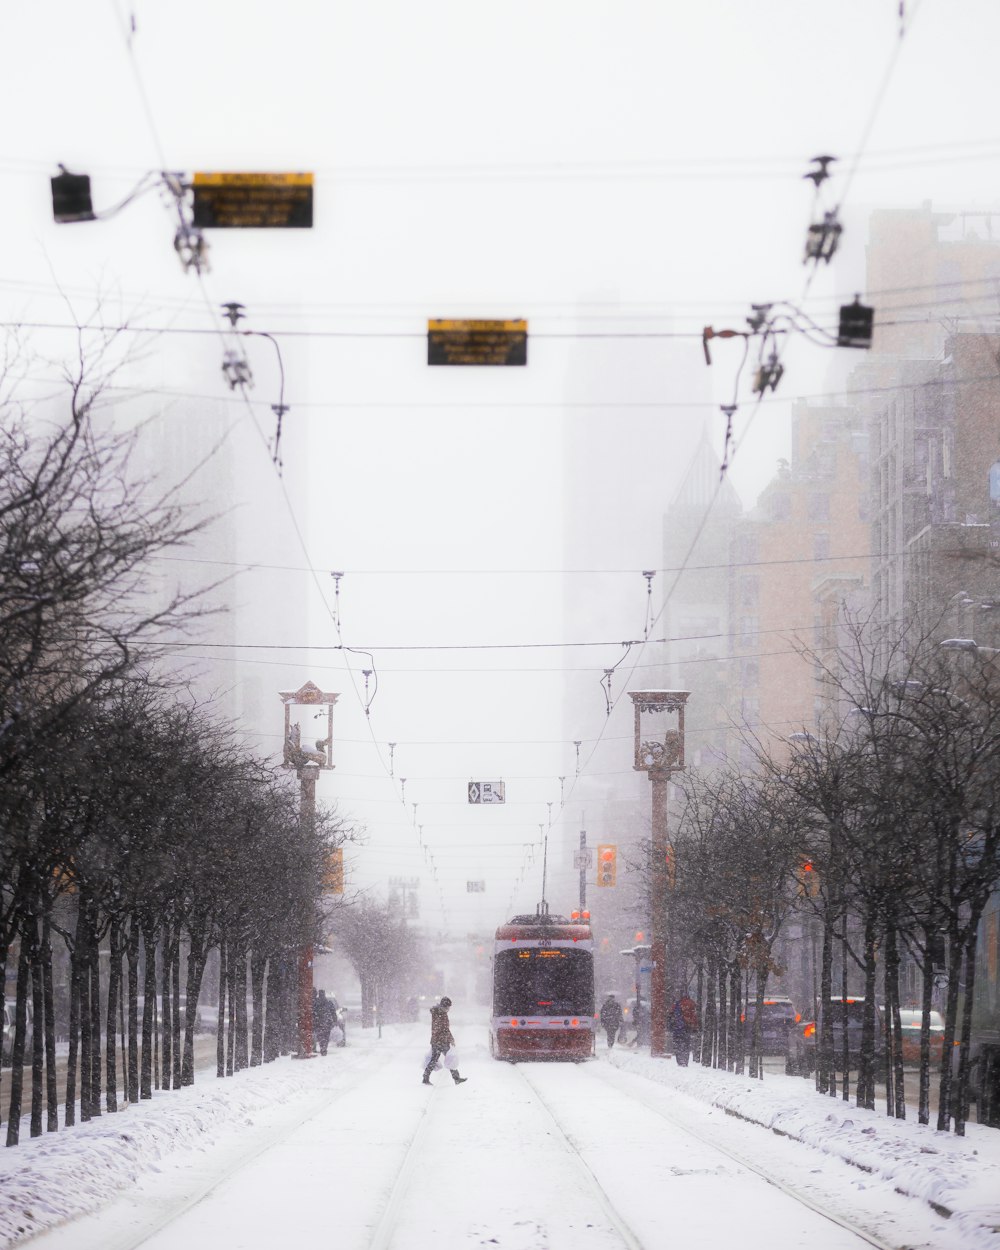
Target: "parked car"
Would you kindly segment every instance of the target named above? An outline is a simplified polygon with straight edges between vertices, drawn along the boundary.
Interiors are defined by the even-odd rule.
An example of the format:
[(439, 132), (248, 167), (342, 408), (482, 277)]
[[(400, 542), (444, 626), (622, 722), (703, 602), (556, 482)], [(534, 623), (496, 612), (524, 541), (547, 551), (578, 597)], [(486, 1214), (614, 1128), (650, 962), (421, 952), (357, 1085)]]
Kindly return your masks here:
[[(920, 1036), (923, 1012), (919, 1009), (900, 1009), (900, 1015), (902, 1046), (902, 1056), (905, 1063), (920, 1063)], [(932, 1064), (940, 1064), (945, 1027), (943, 1018), (939, 1012), (932, 1010), (929, 1014), (930, 1034), (930, 1055)]]
[[(789, 1039), (794, 1026), (802, 1020), (790, 998), (782, 996), (764, 998), (760, 1024), (762, 1053), (788, 1055)], [(756, 1012), (756, 1002), (749, 1002), (743, 1019), (745, 1048), (749, 1051), (752, 1040), (752, 1033)]]
[[(828, 1008), (832, 1018), (834, 1063), (838, 1070), (842, 1065), (844, 1031), (846, 1027), (850, 1069), (857, 1068), (861, 1051), (865, 1002), (864, 997), (850, 997), (843, 999), (838, 997), (830, 1000)], [(786, 1073), (808, 1075), (815, 1070), (819, 1028), (819, 1021), (809, 1020), (798, 1024), (790, 1033), (786, 1063)], [(876, 1011), (875, 1054), (880, 1060), (884, 1054), (884, 1038), (881, 1011)]]

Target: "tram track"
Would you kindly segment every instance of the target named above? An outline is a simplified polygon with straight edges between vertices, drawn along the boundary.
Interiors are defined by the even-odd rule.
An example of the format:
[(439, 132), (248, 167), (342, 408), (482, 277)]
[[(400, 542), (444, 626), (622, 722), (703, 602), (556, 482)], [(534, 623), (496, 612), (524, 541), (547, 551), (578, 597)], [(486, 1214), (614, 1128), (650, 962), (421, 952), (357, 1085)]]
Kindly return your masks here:
[(591, 1194), (595, 1198), (615, 1232), (628, 1250), (645, 1250), (644, 1246), (613, 1202), (596, 1174), (587, 1162), (578, 1146), (522, 1066), (515, 1064), (515, 1069), (537, 1104), (565, 1143), (567, 1156), (581, 1173)]
[(597, 1078), (612, 1086), (619, 1093), (631, 1098), (678, 1130), (710, 1149), (717, 1151), (747, 1170), (757, 1175), (767, 1183), (826, 1220), (838, 1226), (877, 1250), (907, 1250), (907, 1248), (886, 1241), (856, 1223), (826, 1208), (767, 1169), (726, 1145), (722, 1145), (709, 1134), (702, 1134), (650, 1101), (643, 1101), (622, 1082), (611, 1077), (604, 1070), (608, 1065), (590, 1065), (588, 1070), (599, 1074)]

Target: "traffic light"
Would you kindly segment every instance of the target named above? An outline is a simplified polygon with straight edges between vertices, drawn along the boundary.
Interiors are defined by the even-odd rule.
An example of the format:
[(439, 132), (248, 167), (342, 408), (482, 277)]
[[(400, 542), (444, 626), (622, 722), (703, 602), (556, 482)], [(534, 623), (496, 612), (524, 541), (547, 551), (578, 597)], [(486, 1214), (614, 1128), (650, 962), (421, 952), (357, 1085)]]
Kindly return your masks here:
[(335, 894), (342, 895), (344, 891), (344, 881), (343, 852), (342, 848), (336, 848), (329, 851), (323, 879), (323, 893), (328, 894)]
[(615, 844), (600, 844), (597, 849), (597, 858), (598, 868), (597, 885), (601, 887), (614, 886), (616, 882), (617, 848)]
[(68, 223), (95, 220), (91, 197), (89, 175), (73, 175), (60, 166), (61, 172), (50, 180), (51, 184), (54, 219), (56, 223)]
[(804, 897), (814, 898), (818, 894), (820, 885), (819, 876), (811, 860), (805, 858), (800, 865), (798, 877), (799, 894)]

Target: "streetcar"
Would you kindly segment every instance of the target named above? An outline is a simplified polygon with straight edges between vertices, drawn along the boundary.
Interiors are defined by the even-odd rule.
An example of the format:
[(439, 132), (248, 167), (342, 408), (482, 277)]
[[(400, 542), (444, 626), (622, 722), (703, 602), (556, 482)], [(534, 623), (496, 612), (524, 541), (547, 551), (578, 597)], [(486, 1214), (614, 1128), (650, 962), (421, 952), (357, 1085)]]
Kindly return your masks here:
[(496, 1060), (548, 1060), (583, 1061), (594, 1053), (594, 1018), (595, 1006), (593, 940), (589, 912), (573, 912), (571, 918), (550, 914), (544, 902), (533, 915), (519, 915), (497, 928), (494, 945), (490, 1053)]

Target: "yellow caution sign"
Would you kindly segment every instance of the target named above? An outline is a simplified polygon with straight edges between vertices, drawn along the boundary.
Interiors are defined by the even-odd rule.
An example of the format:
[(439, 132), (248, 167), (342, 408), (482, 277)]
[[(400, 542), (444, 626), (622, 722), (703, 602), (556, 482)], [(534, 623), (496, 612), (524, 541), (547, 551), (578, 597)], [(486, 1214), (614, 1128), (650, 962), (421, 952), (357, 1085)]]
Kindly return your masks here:
[(194, 225), (201, 228), (311, 228), (313, 224), (313, 173), (195, 172), (193, 182), (194, 203), (193, 210)]
[(428, 321), (428, 365), (458, 365), (523, 366), (527, 364), (527, 320), (466, 320), (432, 319)]

